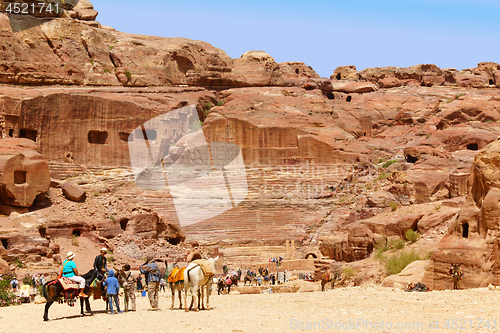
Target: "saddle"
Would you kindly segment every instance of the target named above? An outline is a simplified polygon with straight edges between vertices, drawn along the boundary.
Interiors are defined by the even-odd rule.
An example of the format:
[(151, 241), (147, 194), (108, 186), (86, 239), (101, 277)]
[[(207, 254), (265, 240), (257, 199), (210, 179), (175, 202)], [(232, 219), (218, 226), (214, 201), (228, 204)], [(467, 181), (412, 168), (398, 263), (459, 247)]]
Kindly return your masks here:
[(198, 264), (201, 268), (203, 272), (206, 276), (213, 276), (214, 274), (214, 270), (211, 265), (209, 261), (205, 259), (198, 259), (191, 262)]
[(167, 282), (172, 283), (182, 282), (184, 279), (184, 275), (185, 267), (181, 269), (177, 267), (175, 267), (172, 271), (167, 278)]
[(325, 272), (324, 274), (323, 272), (321, 279), (327, 282), (331, 281), (331, 273), (329, 272)]
[(59, 281), (65, 292), (66, 291), (70, 289), (74, 289), (78, 290), (79, 288), (79, 284), (67, 278), (63, 277), (62, 277), (57, 280), (58, 281)]

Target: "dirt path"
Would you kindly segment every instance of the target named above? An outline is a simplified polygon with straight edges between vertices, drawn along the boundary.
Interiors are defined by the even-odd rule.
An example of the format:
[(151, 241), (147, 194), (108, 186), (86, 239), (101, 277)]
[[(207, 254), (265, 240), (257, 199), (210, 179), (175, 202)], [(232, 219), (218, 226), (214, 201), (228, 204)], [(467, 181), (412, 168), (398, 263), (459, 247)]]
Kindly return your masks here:
[(65, 305), (56, 304), (52, 306), (49, 313), (50, 321), (46, 322), (42, 320), (44, 304), (30, 304), (0, 309), (0, 332), (86, 332), (288, 332), (358, 331), (363, 332), (455, 332), (492, 332), (500, 330), (500, 292), (486, 289), (475, 289), (459, 291), (441, 291), (425, 293), (411, 293), (376, 286), (341, 288), (332, 291), (307, 293), (236, 295), (215, 295), (211, 297), (212, 310), (186, 313), (178, 310), (169, 311), (170, 299), (169, 293), (161, 293), (159, 312), (148, 312), (147, 298), (139, 297), (137, 307), (139, 311), (115, 315), (104, 314), (104, 301), (92, 301), (93, 310), (98, 312), (95, 316), (78, 317), (79, 307), (72, 308)]

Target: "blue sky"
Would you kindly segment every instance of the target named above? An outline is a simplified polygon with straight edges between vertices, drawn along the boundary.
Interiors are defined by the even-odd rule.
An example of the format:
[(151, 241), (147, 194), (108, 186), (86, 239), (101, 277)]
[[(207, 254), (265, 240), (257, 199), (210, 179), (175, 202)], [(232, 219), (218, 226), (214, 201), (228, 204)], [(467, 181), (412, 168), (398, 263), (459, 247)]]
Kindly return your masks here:
[(151, 0), (144, 2), (125, 0), (91, 0), (99, 15), (97, 19), (100, 23), (125, 32), (168, 37), (182, 37), (205, 41), (223, 50), (234, 59), (251, 50), (262, 50), (270, 54), (277, 62), (290, 61), (302, 61), (311, 66), (323, 77), (329, 77), (337, 66), (354, 65), (360, 70), (369, 67), (395, 66), (402, 67), (431, 62), (442, 68), (474, 68), (479, 62), (490, 61), (500, 63), (500, 1), (482, 0), (469, 1), (457, 0), (406, 0), (294, 1), (269, 1), (255, 0), (251, 2), (227, 1), (163, 1)]

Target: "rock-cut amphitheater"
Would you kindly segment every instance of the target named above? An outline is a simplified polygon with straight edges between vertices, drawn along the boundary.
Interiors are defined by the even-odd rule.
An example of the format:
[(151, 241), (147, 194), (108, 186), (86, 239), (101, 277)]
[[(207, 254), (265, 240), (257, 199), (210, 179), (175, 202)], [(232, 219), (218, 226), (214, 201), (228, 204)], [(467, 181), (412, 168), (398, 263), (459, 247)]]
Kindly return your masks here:
[[(423, 64), (405, 68), (389, 67), (358, 70), (353, 66), (338, 66), (329, 78), (319, 77), (313, 68), (302, 62), (277, 62), (265, 51), (249, 51), (235, 59), (206, 42), (180, 38), (166, 38), (123, 33), (96, 22), (97, 12), (88, 0), (66, 0), (59, 13), (16, 14), (0, 13), (0, 270), (22, 261), (27, 272), (56, 272), (67, 250), (76, 252), (78, 265), (89, 266), (103, 245), (112, 251), (116, 266), (129, 262), (136, 269), (148, 252), (154, 252), (160, 261), (185, 262), (194, 256), (220, 255), (219, 265), (273, 268), (268, 259), (283, 256), (283, 267), (291, 272), (317, 272), (341, 265), (354, 271), (350, 284), (359, 285), (373, 280), (390, 286), (394, 283), (423, 282), (433, 290), (453, 288), (448, 272), (452, 263), (461, 263), (465, 274), (461, 287), (472, 288), (499, 284), (500, 206), (500, 64), (489, 62), (479, 63), (476, 68), (459, 70)], [(244, 194), (232, 192), (232, 205), (217, 212), (225, 198), (217, 192), (207, 194), (207, 198), (181, 197), (188, 204), (180, 209), (178, 199), (161, 170), (198, 159), (211, 162), (199, 147), (201, 139), (208, 154), (212, 146), (235, 147), (243, 174)], [(418, 251), (424, 258), (407, 266), (406, 275), (386, 276), (381, 262), (374, 257), (384, 241), (390, 248), (384, 255), (396, 254), (398, 250), (389, 246), (403, 240), (406, 251)], [(147, 177), (145, 171), (137, 175), (131, 161), (131, 142), (140, 147), (138, 160), (159, 171), (149, 187), (140, 184), (137, 177)], [(405, 239), (409, 229), (419, 234), (414, 244)], [(1, 9), (14, 1), (0, 0)], [(209, 173), (220, 167), (212, 163)], [(207, 180), (198, 187), (213, 185)]]

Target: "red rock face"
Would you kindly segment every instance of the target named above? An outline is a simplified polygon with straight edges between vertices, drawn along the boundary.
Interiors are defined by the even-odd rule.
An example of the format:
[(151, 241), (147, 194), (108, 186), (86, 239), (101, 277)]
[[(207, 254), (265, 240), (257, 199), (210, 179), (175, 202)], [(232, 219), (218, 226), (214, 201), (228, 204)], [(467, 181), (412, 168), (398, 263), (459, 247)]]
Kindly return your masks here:
[(0, 141), (0, 169), (1, 173), (0, 180), (0, 198), (3, 203), (14, 206), (25, 207), (31, 206), (37, 195), (46, 192), (50, 187), (50, 177), (48, 165), (44, 158), (37, 151), (37, 145), (33, 141), (26, 139), (4, 139)]
[(494, 141), (476, 156), (471, 174), (472, 178), (471, 186), (465, 203), (456, 219), (449, 229), (448, 234), (439, 244), (439, 251), (435, 252), (432, 258), (432, 264), (427, 270), (425, 276), (426, 284), (430, 283), (432, 289), (451, 289), (450, 279), (447, 271), (452, 263), (461, 263), (465, 276), (461, 283), (462, 287), (469, 288), (485, 287), (490, 283), (495, 283), (498, 278), (498, 270), (491, 269), (498, 266), (498, 241), (500, 234), (499, 206), (500, 198), (499, 180), (500, 176), (497, 166), (500, 158), (500, 141)]

